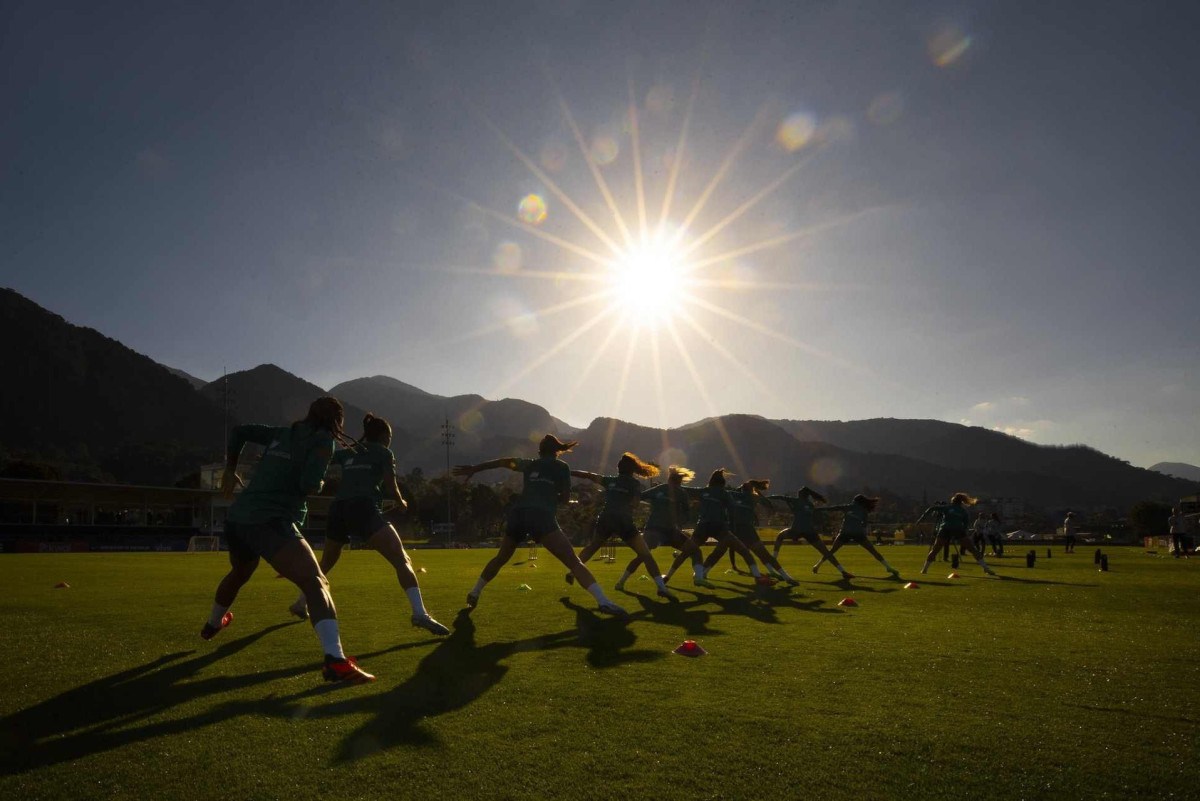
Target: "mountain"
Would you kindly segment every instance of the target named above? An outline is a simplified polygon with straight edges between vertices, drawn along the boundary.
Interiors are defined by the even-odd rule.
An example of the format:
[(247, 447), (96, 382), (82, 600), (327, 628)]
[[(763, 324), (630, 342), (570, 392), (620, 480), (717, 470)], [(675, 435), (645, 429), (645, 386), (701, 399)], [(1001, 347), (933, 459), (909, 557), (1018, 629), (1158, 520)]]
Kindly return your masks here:
[(1184, 463), (1164, 462), (1160, 462), (1148, 468), (1149, 470), (1193, 482), (1200, 482), (1200, 467)]
[[(281, 426), (305, 417), (312, 401), (319, 397), (333, 394), (272, 364), (263, 364), (249, 370), (231, 373), (204, 386), (199, 392), (217, 407), (224, 409), (227, 387), (230, 418), (238, 423), (258, 423)], [(358, 406), (346, 405), (346, 428), (357, 436), (364, 413)]]
[(164, 365), (168, 371), (177, 376), (182, 378), (190, 383), (197, 390), (201, 389), (210, 382), (191, 375), (183, 370)]
[[(569, 436), (576, 430), (553, 417), (544, 408), (519, 399), (487, 400), (475, 394), (446, 397), (433, 394), (386, 376), (376, 376), (343, 382), (331, 388), (329, 394), (388, 419), (394, 429), (407, 433), (407, 444), (402, 447), (393, 446), (399, 464), (412, 463), (428, 468), (440, 466), (444, 471), (445, 447), (442, 441), (442, 426), (448, 418), (454, 428), (453, 457), (455, 461), (471, 461), (498, 455), (496, 448), (523, 448), (548, 433)], [(357, 425), (348, 424), (351, 432), (358, 435)]]
[(81, 474), (136, 483), (167, 483), (221, 454), (222, 412), (193, 389), (189, 382), (147, 357), (91, 329), (75, 326), (9, 289), (0, 289), (0, 374), (6, 376), (3, 392), (5, 413), (0, 415), (0, 443), (8, 452), (33, 454), (40, 459), (72, 465), (66, 477)]

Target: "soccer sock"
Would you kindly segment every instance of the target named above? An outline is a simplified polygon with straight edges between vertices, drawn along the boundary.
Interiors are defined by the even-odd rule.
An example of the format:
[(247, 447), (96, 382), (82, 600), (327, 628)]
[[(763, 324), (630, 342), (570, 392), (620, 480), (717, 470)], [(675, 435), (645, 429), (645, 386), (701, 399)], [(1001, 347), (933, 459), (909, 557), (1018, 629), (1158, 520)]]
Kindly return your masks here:
[(633, 574), (633, 571), (626, 570), (622, 575), (618, 581), (618, 583), (622, 584), (631, 578)]
[(923, 574), (927, 574), (929, 568), (932, 560), (928, 560), (924, 562), (922, 569), (919, 571)]
[(325, 653), (337, 659), (344, 659), (345, 657), (340, 640), (338, 621), (333, 617), (314, 623), (314, 630)]
[(224, 616), (229, 609), (229, 606), (222, 606), (216, 603), (214, 603), (210, 614), (209, 625), (214, 628), (220, 628)]
[(478, 596), (482, 591), (488, 582), (485, 578), (481, 576), (478, 580), (471, 594)]
[(761, 577), (761, 572), (756, 562), (750, 562), (749, 567), (751, 574), (756, 579)]
[(405, 588), (405, 592), (412, 607), (414, 617), (422, 617), (429, 615), (423, 603), (421, 591), (419, 587)]
[(591, 586), (587, 588), (596, 600), (599, 605), (611, 604), (610, 601), (604, 593), (598, 582), (594, 582)]
[(693, 563), (694, 574), (696, 579), (703, 579), (705, 576), (705, 570), (702, 562), (697, 562)]
[(666, 584), (664, 578), (661, 576), (654, 576), (654, 580), (657, 586), (661, 590), (666, 590)]

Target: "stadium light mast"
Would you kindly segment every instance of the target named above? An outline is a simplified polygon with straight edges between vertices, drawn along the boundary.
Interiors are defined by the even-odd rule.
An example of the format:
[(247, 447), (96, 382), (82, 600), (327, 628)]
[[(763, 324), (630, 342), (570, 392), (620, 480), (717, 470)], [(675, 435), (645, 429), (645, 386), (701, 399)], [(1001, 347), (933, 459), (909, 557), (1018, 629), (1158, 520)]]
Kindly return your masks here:
[(447, 516), (446, 520), (447, 528), (447, 538), (449, 542), (451, 536), (452, 514), (451, 488), (450, 479), (450, 451), (455, 439), (455, 432), (448, 418), (448, 413), (441, 427), (441, 442), (445, 446), (446, 462), (446, 506)]

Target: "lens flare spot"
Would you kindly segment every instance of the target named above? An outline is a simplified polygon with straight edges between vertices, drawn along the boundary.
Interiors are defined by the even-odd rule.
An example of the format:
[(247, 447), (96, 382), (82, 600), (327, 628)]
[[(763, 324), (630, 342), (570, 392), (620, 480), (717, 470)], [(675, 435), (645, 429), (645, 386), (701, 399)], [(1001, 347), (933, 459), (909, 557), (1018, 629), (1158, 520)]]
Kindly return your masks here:
[(539, 225), (548, 217), (548, 209), (545, 200), (539, 195), (531, 193), (522, 198), (518, 206), (518, 216), (521, 221), (531, 225)]
[(955, 26), (946, 26), (933, 35), (927, 43), (927, 51), (930, 58), (935, 65), (941, 68), (949, 67), (958, 61), (968, 50), (972, 42), (971, 37)]
[(827, 486), (836, 483), (842, 475), (843, 471), (839, 461), (832, 458), (819, 458), (812, 463), (809, 475), (814, 484)]
[(496, 298), (491, 304), (494, 313), (511, 336), (517, 339), (524, 339), (534, 336), (540, 329), (540, 325), (537, 315), (531, 312), (525, 304), (512, 296)]
[(458, 422), (461, 430), (467, 433), (473, 433), (479, 430), (483, 426), (484, 420), (482, 413), (477, 410), (468, 410), (461, 415)]
[(517, 272), (521, 269), (523, 261), (523, 250), (517, 243), (506, 241), (498, 244), (494, 249), (492, 259), (494, 268), (498, 273), (511, 274)]
[(666, 466), (671, 465), (687, 466), (687, 454), (684, 450), (674, 447), (670, 447), (665, 449), (660, 453), (657, 461), (664, 469), (664, 475)]
[(796, 112), (787, 116), (780, 124), (776, 132), (775, 140), (778, 145), (788, 152), (797, 152), (811, 141), (817, 129), (816, 118), (811, 114), (804, 112)]
[(904, 112), (904, 101), (902, 95), (897, 92), (888, 92), (879, 95), (872, 100), (867, 109), (867, 117), (874, 125), (885, 126), (895, 123)]
[(598, 164), (602, 166), (606, 166), (612, 164), (617, 158), (619, 154), (619, 146), (617, 142), (613, 137), (606, 134), (601, 134), (594, 137), (591, 143), (590, 150), (590, 154), (593, 160)]

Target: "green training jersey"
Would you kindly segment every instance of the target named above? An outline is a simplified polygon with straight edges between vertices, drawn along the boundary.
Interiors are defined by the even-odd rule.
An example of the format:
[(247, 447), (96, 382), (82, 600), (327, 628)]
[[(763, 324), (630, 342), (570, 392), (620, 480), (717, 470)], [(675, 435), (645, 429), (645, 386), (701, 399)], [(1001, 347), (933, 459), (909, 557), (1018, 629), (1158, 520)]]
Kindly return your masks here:
[(847, 504), (827, 507), (824, 511), (830, 512), (839, 511), (843, 513), (840, 533), (848, 535), (866, 535), (868, 531), (868, 522), (869, 512), (866, 507), (856, 503)]
[(827, 510), (816, 508), (808, 496), (786, 496), (774, 495), (768, 496), (769, 500), (777, 500), (783, 502), (793, 514), (793, 519), (790, 527), (793, 533), (810, 534), (815, 532), (815, 514), (823, 513)]
[(698, 526), (702, 523), (728, 525), (731, 502), (729, 493), (725, 487), (721, 486), (699, 488), (687, 488), (686, 491), (689, 496), (699, 499), (699, 510), (696, 522)]
[(395, 476), (395, 457), (390, 449), (376, 442), (366, 442), (360, 448), (340, 450), (334, 454), (333, 460), (342, 467), (342, 476), (335, 498), (339, 500), (364, 497), (369, 498), (378, 506), (383, 502), (383, 482), (390, 476)]
[(735, 489), (728, 491), (731, 503), (729, 510), (730, 524), (734, 526), (745, 526), (756, 527), (758, 523), (756, 507), (760, 497), (748, 490)]
[(559, 495), (570, 487), (570, 468), (566, 463), (554, 457), (541, 457), (537, 459), (518, 459), (516, 470), (524, 475), (522, 490), (515, 503), (515, 508), (533, 508), (554, 513), (559, 502)]
[(970, 523), (970, 514), (965, 507), (959, 504), (951, 504), (942, 509), (941, 517), (936, 530), (938, 534), (952, 534), (957, 535), (966, 533)]
[(650, 512), (645, 525), (645, 529), (672, 529), (681, 530), (689, 521), (690, 506), (686, 490), (681, 486), (673, 486), (669, 483), (663, 483), (647, 489), (642, 493), (641, 498), (650, 503)]
[(309, 493), (319, 492), (333, 451), (333, 437), (329, 431), (314, 428), (303, 421), (287, 428), (258, 425), (235, 426), (230, 435), (228, 455), (236, 457), (248, 441), (263, 445), (266, 449), (249, 484), (235, 499), (228, 512), (228, 519), (236, 523), (251, 524), (263, 523), (273, 519), (284, 519), (303, 526), (307, 512), (306, 498)]
[(600, 476), (600, 484), (604, 490), (604, 500), (601, 512), (619, 516), (623, 520), (632, 521), (633, 511), (640, 502), (643, 488), (640, 481), (631, 475), (624, 474)]

